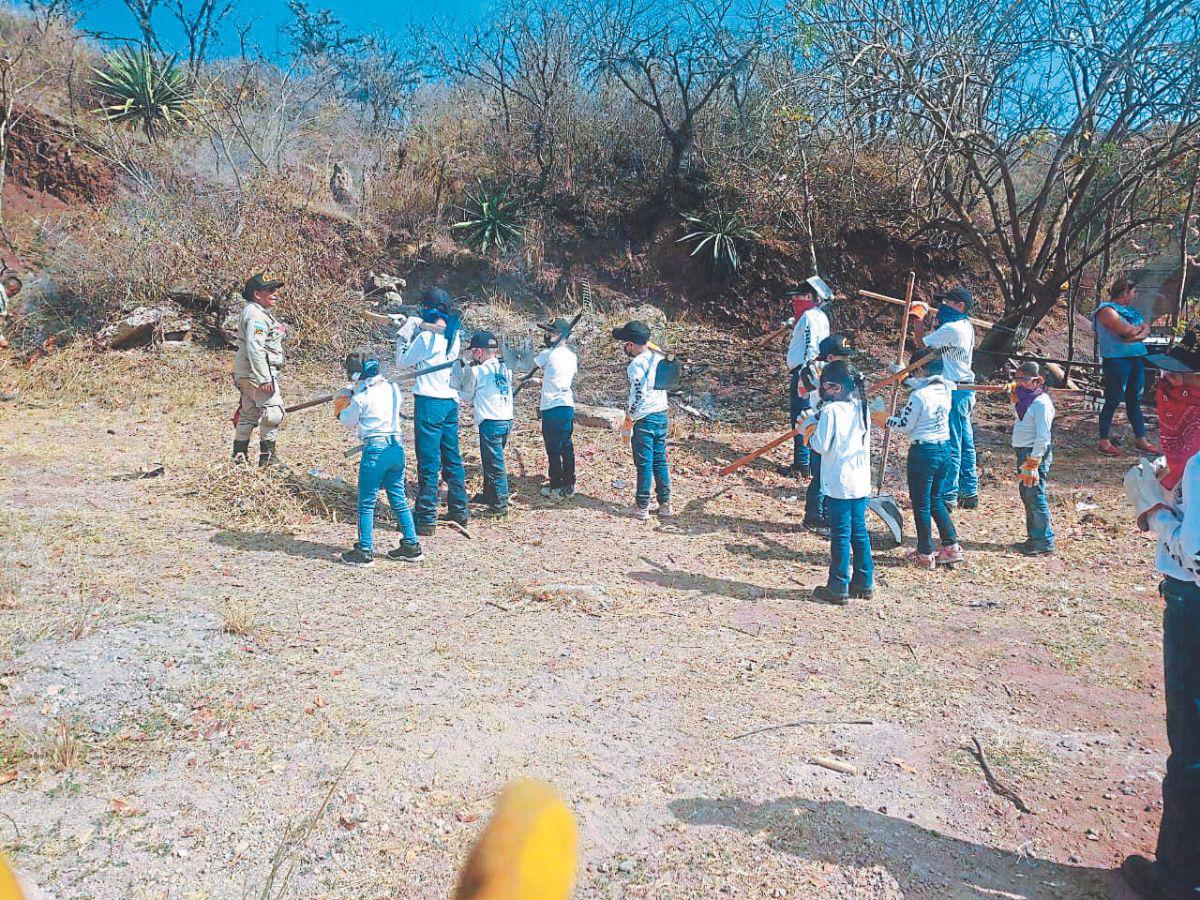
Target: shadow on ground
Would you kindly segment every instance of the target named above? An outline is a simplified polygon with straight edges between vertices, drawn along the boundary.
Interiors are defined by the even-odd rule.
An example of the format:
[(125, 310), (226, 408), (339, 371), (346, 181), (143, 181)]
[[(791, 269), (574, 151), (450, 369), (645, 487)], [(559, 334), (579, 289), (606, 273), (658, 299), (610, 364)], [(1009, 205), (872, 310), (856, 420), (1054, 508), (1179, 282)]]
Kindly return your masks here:
[(985, 896), (1036, 898), (1040, 900), (1101, 900), (1109, 897), (1110, 873), (1105, 870), (1069, 866), (952, 838), (899, 819), (834, 801), (819, 801), (790, 797), (759, 804), (736, 800), (698, 798), (675, 801), (668, 806), (677, 819), (694, 826), (717, 826), (737, 829), (752, 835), (765, 834), (768, 845), (775, 850), (807, 859), (850, 867), (882, 866), (895, 878), (908, 898), (977, 898)]

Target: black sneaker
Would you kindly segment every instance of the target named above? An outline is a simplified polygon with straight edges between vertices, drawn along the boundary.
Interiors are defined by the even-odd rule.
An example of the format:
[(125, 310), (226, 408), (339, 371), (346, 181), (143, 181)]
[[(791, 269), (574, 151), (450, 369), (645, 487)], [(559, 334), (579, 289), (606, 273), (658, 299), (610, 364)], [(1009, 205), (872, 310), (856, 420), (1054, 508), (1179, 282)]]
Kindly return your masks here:
[(959, 497), (957, 503), (958, 508), (966, 510), (973, 510), (979, 507), (979, 497), (975, 495), (973, 496), (967, 496)]
[(340, 556), (341, 561), (347, 564), (358, 567), (368, 567), (373, 565), (374, 561), (372, 553), (364, 551), (356, 547), (344, 552)]
[(1019, 551), (1026, 557), (1035, 557), (1050, 556), (1054, 554), (1053, 548), (1047, 547), (1041, 547), (1029, 545)]
[(574, 497), (577, 492), (574, 484), (561, 487), (560, 489), (561, 495), (564, 499), (568, 499)]
[(484, 493), (480, 492), (470, 498), (469, 503), (475, 505), (491, 505), (494, 501)]
[(425, 537), (432, 536), (436, 533), (436, 525), (433, 523), (417, 523), (415, 527), (417, 535)]
[(813, 521), (805, 520), (802, 525), (806, 530), (824, 537), (829, 537), (831, 533), (831, 529), (828, 524), (818, 521)]
[(406, 540), (402, 540), (399, 546), (387, 552), (388, 558), (395, 561), (414, 562), (421, 561), (424, 557), (423, 550), (419, 542), (410, 542)]
[(852, 584), (849, 589), (849, 595), (851, 599), (871, 600), (873, 597), (873, 588), (865, 588), (861, 586), (857, 586)]
[(837, 594), (824, 585), (815, 588), (812, 595), (814, 600), (834, 605), (847, 605), (849, 601), (849, 594), (843, 595)]

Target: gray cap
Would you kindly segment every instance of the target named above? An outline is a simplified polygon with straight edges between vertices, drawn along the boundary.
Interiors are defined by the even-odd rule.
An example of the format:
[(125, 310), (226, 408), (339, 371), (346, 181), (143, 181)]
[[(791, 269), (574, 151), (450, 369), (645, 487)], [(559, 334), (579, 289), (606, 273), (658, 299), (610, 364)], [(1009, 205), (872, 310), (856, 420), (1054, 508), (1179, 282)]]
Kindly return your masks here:
[(1034, 377), (1039, 377), (1041, 373), (1039, 364), (1034, 361), (1027, 361), (1020, 364), (1016, 370), (1017, 374), (1025, 374)]

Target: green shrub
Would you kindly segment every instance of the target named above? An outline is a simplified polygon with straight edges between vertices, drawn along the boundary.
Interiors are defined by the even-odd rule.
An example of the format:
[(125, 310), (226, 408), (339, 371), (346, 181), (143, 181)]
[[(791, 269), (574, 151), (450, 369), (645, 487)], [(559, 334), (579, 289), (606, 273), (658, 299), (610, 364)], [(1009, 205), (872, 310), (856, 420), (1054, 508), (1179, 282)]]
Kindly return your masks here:
[(510, 244), (523, 238), (525, 232), (523, 212), (519, 201), (508, 197), (507, 188), (490, 189), (481, 185), (468, 195), (467, 201), (462, 208), (464, 219), (452, 225), (451, 230), (463, 233), (464, 240), (484, 252), (504, 252)]
[(695, 246), (690, 256), (694, 257), (707, 247), (711, 248), (710, 263), (714, 269), (735, 272), (740, 263), (739, 244), (760, 237), (743, 218), (741, 213), (736, 211), (729, 213), (718, 211), (706, 217), (689, 214), (683, 214), (684, 222), (694, 230), (680, 238), (677, 242), (695, 241)]
[(140, 126), (152, 142), (163, 128), (173, 128), (190, 124), (189, 113), (196, 100), (194, 93), (189, 85), (186, 73), (177, 66), (176, 57), (159, 57), (144, 47), (106, 54), (103, 68), (94, 69), (93, 84), (102, 97), (103, 106), (97, 111), (110, 121), (130, 123)]

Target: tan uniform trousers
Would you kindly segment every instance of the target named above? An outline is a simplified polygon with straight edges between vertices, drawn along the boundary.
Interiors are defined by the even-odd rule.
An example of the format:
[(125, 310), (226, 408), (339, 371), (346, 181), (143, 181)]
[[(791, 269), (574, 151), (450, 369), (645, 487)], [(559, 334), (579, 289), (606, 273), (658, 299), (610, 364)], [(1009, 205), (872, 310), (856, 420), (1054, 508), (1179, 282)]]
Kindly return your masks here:
[(274, 382), (274, 391), (262, 391), (251, 378), (234, 379), (241, 396), (238, 421), (235, 430), (235, 438), (240, 441), (249, 441), (256, 426), (260, 428), (259, 441), (274, 441), (284, 418), (284, 405), (277, 378)]

